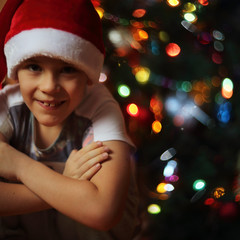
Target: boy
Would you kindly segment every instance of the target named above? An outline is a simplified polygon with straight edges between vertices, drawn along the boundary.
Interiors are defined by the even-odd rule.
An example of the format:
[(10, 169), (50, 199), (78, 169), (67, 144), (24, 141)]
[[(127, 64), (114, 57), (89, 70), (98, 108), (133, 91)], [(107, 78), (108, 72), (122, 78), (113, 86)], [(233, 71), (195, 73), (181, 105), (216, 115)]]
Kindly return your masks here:
[(123, 120), (119, 107), (105, 87), (97, 83), (103, 62), (104, 52), (100, 20), (89, 0), (8, 0), (0, 16), (1, 31), (0, 46), (5, 55), (0, 54), (1, 71), (0, 78), (3, 79), (7, 68), (9, 78), (16, 79), (18, 84), (4, 87), (0, 94), (0, 175), (4, 180), (0, 185), (0, 215), (5, 216), (1, 220), (0, 239), (128, 239), (132, 238), (135, 225), (136, 202), (134, 185), (131, 181), (130, 164), (130, 153), (132, 144), (126, 135)]

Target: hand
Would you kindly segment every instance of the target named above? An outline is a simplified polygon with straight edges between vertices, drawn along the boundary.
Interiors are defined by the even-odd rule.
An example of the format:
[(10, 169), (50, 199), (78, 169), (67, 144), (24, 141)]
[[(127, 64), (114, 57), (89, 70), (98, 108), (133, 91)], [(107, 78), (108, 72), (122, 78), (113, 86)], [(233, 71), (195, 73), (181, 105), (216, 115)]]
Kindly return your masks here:
[(64, 175), (75, 179), (82, 180), (89, 180), (100, 170), (102, 162), (108, 159), (109, 148), (103, 145), (102, 142), (92, 142), (92, 143), (86, 146), (79, 150), (73, 150), (70, 155), (66, 162), (65, 168), (63, 174)]

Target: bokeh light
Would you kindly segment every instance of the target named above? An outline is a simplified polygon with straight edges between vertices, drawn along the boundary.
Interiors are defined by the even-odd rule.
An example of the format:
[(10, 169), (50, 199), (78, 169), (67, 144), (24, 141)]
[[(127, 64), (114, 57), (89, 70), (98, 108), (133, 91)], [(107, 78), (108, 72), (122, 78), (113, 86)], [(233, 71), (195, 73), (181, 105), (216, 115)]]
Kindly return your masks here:
[(180, 5), (180, 1), (178, 0), (167, 0), (168, 5), (172, 7), (175, 7)]
[(233, 94), (233, 83), (231, 79), (229, 78), (225, 78), (222, 83), (222, 96), (227, 99), (231, 98)]
[(169, 43), (166, 47), (166, 51), (167, 55), (171, 57), (175, 57), (179, 55), (181, 50), (181, 49), (178, 44), (174, 43)]
[(139, 109), (137, 105), (133, 103), (129, 104), (127, 107), (127, 111), (130, 116), (137, 117), (139, 114)]
[(205, 181), (201, 179), (198, 179), (194, 181), (193, 185), (193, 189), (197, 191), (202, 190), (205, 188), (206, 184), (206, 182)]
[(156, 134), (161, 132), (162, 128), (162, 124), (157, 120), (155, 120), (152, 124), (152, 129), (155, 134), (156, 132)]
[(146, 84), (149, 80), (151, 71), (150, 70), (149, 68), (145, 67), (138, 67), (135, 69), (136, 71), (135, 77), (138, 82), (138, 83), (142, 84)]
[(161, 207), (157, 204), (152, 204), (148, 206), (148, 213), (152, 214), (156, 215), (154, 214), (159, 214), (161, 211)]
[(224, 196), (225, 194), (225, 189), (222, 187), (218, 187), (214, 190), (213, 194), (214, 198), (218, 199)]
[(121, 85), (119, 85), (118, 88), (118, 92), (121, 97), (128, 97), (129, 96), (131, 92), (129, 87), (127, 85), (123, 84)]
[(146, 10), (144, 9), (136, 9), (135, 11), (134, 9), (133, 15), (132, 13), (133, 17), (137, 18), (141, 18), (142, 17), (146, 14)]

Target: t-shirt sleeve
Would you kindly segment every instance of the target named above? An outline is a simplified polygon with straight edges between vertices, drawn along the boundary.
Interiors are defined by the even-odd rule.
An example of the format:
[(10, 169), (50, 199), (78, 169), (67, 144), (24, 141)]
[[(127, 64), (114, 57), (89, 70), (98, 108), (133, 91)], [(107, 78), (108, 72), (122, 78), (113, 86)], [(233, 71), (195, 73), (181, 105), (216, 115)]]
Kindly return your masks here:
[(7, 86), (1, 90), (0, 91), (0, 131), (5, 137), (9, 142), (13, 132), (13, 127), (10, 119), (9, 108), (9, 94), (11, 99), (12, 90), (11, 86)]
[(93, 137), (94, 141), (102, 141), (117, 140), (126, 142), (130, 145), (134, 147), (134, 145), (128, 135), (126, 130), (125, 123), (121, 110), (119, 105), (105, 86), (101, 84), (98, 84), (91, 87), (86, 96), (77, 110), (76, 113), (85, 117), (91, 120), (92, 124)]

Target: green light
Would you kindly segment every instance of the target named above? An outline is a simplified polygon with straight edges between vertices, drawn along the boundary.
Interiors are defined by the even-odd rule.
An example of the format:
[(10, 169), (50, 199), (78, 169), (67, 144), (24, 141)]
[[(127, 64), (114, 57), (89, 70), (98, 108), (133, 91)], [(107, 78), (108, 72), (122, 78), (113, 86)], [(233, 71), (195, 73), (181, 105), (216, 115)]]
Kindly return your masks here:
[(121, 97), (128, 97), (129, 96), (131, 91), (130, 92), (130, 88), (126, 85), (120, 85), (118, 88), (118, 92)]
[(161, 211), (161, 207), (159, 205), (155, 204), (152, 204), (148, 206), (148, 211), (150, 214), (154, 214), (155, 215), (160, 213)]
[(206, 184), (207, 183), (203, 180), (201, 179), (197, 179), (199, 180), (194, 181), (193, 185), (193, 189), (197, 191), (202, 190), (205, 188)]
[(186, 81), (184, 81), (181, 86), (181, 87), (184, 92), (190, 92), (192, 89), (192, 84), (190, 82)]

